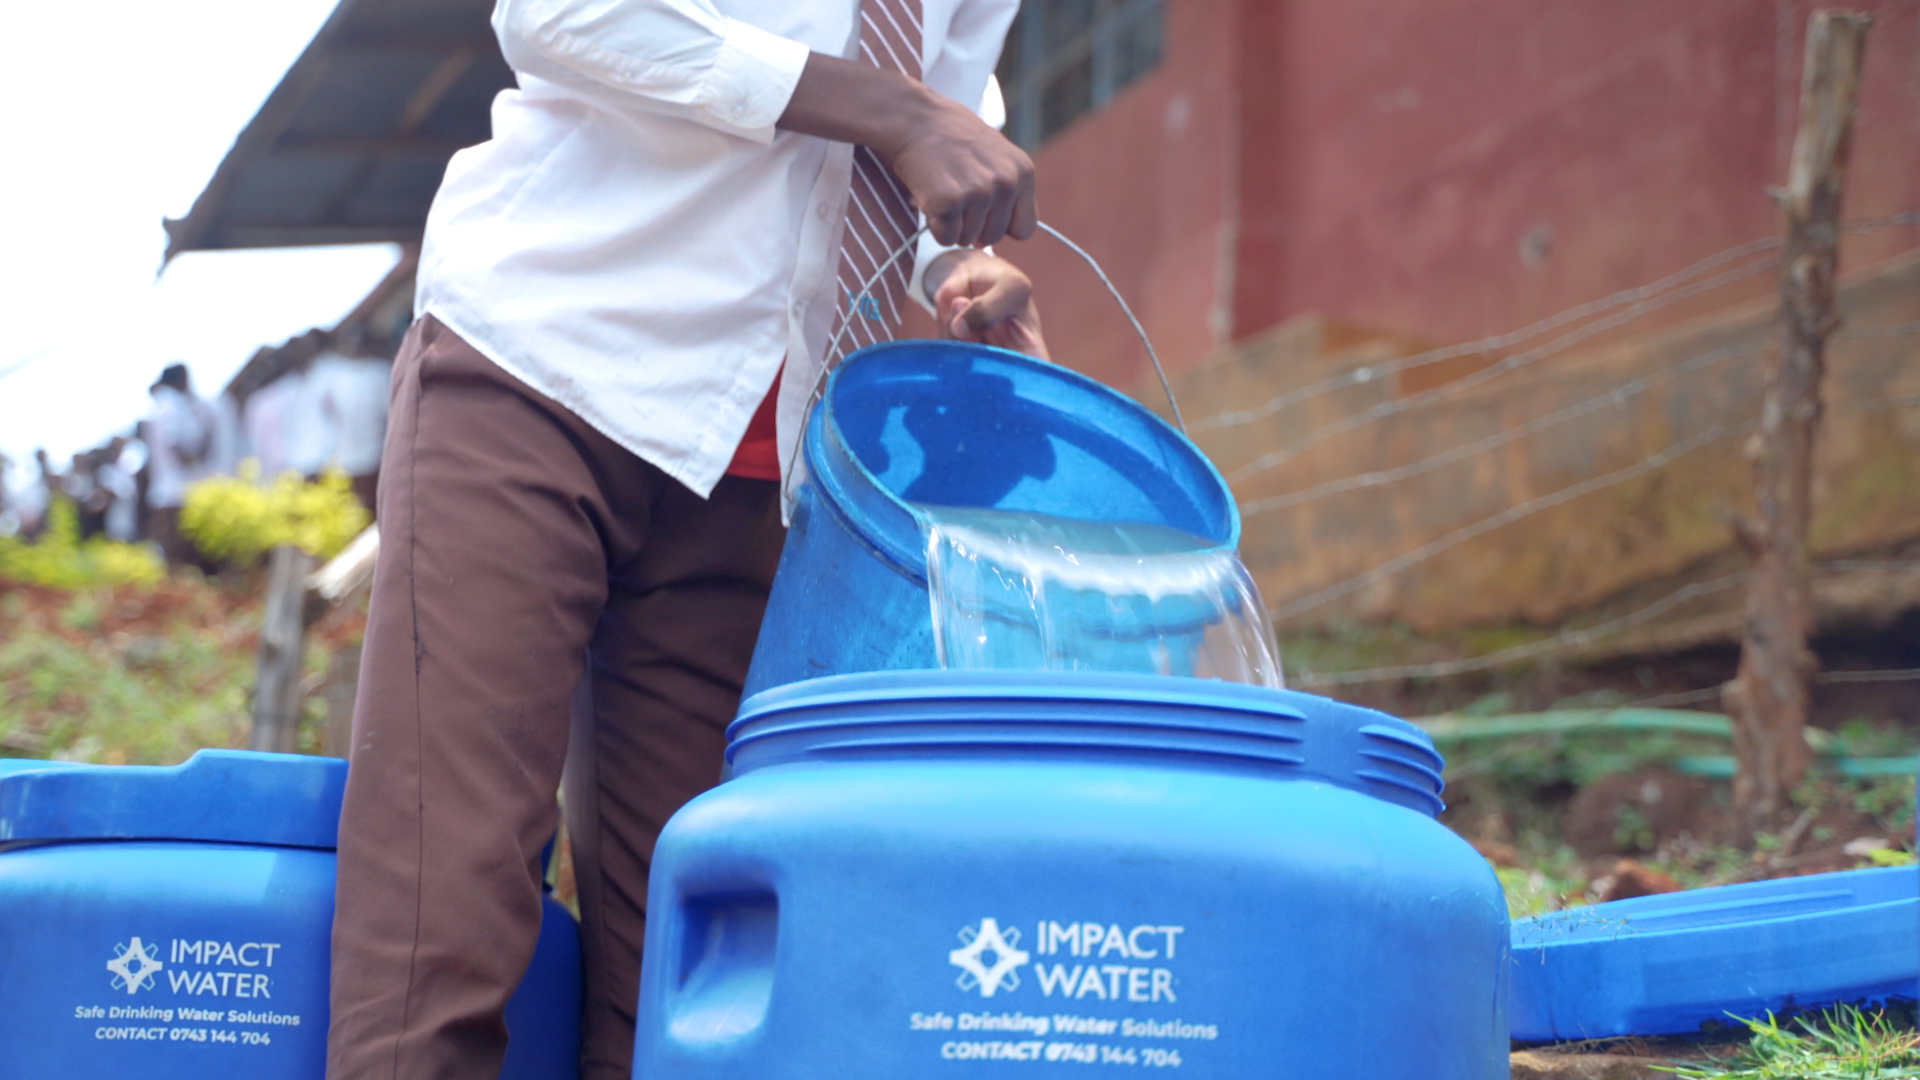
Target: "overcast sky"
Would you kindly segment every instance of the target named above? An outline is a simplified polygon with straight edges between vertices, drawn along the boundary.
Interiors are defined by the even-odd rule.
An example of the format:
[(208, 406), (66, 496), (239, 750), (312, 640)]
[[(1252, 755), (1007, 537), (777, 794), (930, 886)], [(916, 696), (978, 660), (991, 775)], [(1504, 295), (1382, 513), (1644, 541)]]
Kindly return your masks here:
[(184, 215), (237, 135), (333, 8), (335, 0), (106, 0), (91, 4), (9, 4), (0, 75), (0, 127), (8, 145), (0, 180), (5, 239), (0, 245), (0, 452), (16, 461), (12, 484), (24, 483), (34, 447), (44, 446), (60, 460), (135, 422), (147, 406), (146, 388), (168, 361), (184, 360), (202, 392), (218, 390), (256, 348), (340, 319), (383, 276), (398, 254), (387, 246), (189, 254), (156, 279), (165, 240), (160, 220)]

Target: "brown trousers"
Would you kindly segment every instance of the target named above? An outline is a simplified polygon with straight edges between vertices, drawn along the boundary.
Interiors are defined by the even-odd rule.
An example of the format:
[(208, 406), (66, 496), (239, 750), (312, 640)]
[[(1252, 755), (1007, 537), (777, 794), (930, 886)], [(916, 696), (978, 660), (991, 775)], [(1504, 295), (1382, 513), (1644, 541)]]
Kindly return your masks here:
[(733, 716), (783, 539), (775, 483), (726, 477), (706, 501), (503, 371), (430, 317), (414, 327), (396, 363), (391, 417), (379, 489), (382, 537), (354, 721), (352, 761), (341, 828), (328, 1069), (329, 1080), (494, 1078), (505, 1054), (504, 1004), (530, 962), (540, 916), (541, 850), (556, 831), (561, 774), (581, 905), (586, 1000), (583, 1077), (628, 1080), (649, 865), (657, 833), (671, 813), (719, 778), (726, 725)]

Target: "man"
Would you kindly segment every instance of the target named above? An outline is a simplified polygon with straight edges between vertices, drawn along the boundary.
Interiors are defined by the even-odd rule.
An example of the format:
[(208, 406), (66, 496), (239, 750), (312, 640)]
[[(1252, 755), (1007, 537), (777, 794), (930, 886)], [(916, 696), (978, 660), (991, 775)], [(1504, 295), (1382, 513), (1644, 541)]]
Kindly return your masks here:
[(217, 448), (217, 415), (193, 393), (187, 368), (182, 363), (168, 365), (150, 389), (153, 405), (144, 426), (149, 449), (148, 537), (160, 546), (170, 567), (190, 564), (208, 568), (179, 527), (179, 517), (189, 486), (211, 475)]
[(107, 455), (96, 472), (96, 480), (105, 496), (106, 507), (103, 516), (103, 529), (110, 540), (129, 543), (137, 538), (137, 484), (135, 478), (145, 454), (145, 448), (126, 436), (115, 436), (110, 442)]
[[(90, 539), (109, 532), (108, 524), (124, 477), (116, 465), (126, 448), (127, 440), (124, 436), (114, 436), (105, 444), (75, 455), (67, 479), (66, 493), (76, 506), (80, 539)], [(113, 539), (127, 539), (116, 535)]]
[(50, 457), (44, 448), (36, 448), (34, 456), (38, 478), (33, 488), (29, 489), (26, 501), (29, 525), (24, 534), (31, 540), (37, 540), (47, 527), (54, 500), (64, 488), (64, 478), (53, 465)]
[[(1031, 162), (968, 108), (982, 101), (1017, 0), (499, 0), (493, 24), (520, 86), (495, 101), (492, 141), (454, 157), (428, 220), (414, 326), (397, 360), (379, 490), (382, 543), (369, 620), (340, 850), (329, 1062), (331, 1080), (494, 1076), (504, 1055), (503, 1005), (531, 958), (539, 914), (540, 852), (555, 830), (561, 773), (580, 898), (587, 995), (583, 1076), (628, 1078), (648, 865), (660, 825), (716, 777), (783, 536), (779, 487), (831, 337), (851, 320), (837, 355), (891, 336), (906, 299), (934, 300), (945, 333), (1046, 353), (1026, 277), (982, 249), (1035, 228)], [(878, 278), (870, 302), (849, 306), (867, 279)]]
[(370, 512), (376, 510), (377, 476), (386, 427), (391, 366), (385, 359), (364, 357), (361, 333), (350, 329), (343, 339), (314, 359), (306, 372), (301, 395), (301, 407), (308, 423), (324, 431), (326, 441), (310, 471), (316, 475), (336, 470), (350, 478), (354, 492)]
[(44, 448), (35, 448), (35, 479), (22, 491), (16, 512), (20, 519), (20, 535), (31, 542), (37, 540), (44, 532), (54, 496), (60, 489), (60, 478)]

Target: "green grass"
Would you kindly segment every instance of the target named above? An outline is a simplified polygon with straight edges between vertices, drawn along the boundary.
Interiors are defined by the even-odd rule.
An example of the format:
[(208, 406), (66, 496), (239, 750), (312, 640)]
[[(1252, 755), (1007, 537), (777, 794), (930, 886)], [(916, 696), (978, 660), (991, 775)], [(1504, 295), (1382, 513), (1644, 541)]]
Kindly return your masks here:
[[(67, 592), (0, 588), (0, 756), (46, 758), (113, 764), (174, 764), (201, 748), (243, 746), (249, 730), (259, 604), (249, 596), (213, 583), (175, 582), (157, 587), (132, 585)], [(310, 640), (306, 667), (312, 678), (324, 671), (326, 651), (321, 642)], [(317, 695), (306, 700), (309, 721), (324, 715), (325, 701)], [(301, 727), (301, 750), (309, 749), (319, 725), (310, 722)]]
[(1592, 903), (1586, 869), (1577, 853), (1557, 838), (1530, 830), (1515, 838), (1511, 845), (1522, 866), (1496, 867), (1496, 873), (1506, 897), (1511, 918), (1522, 918)]
[(1689, 1080), (1887, 1080), (1920, 1077), (1920, 1034), (1880, 1013), (1844, 1005), (1783, 1023), (1770, 1014), (1765, 1020), (1743, 1020), (1752, 1034), (1746, 1046), (1726, 1060), (1705, 1064), (1666, 1067), (1662, 1069)]
[[(112, 764), (176, 764), (202, 748), (245, 746), (251, 723), (251, 694), (255, 677), (259, 603), (249, 581), (222, 584), (193, 578), (151, 586), (135, 584), (67, 591), (0, 585), (0, 757), (30, 757)], [(297, 749), (312, 751), (327, 705), (318, 694), (307, 697)], [(305, 670), (316, 683), (325, 671), (329, 643), (310, 636)]]
[(9, 753), (108, 763), (163, 764), (179, 762), (201, 747), (234, 745), (244, 737), (253, 672), (249, 657), (189, 629), (177, 628), (165, 634), (132, 639), (121, 646), (97, 639), (80, 644), (56, 633), (26, 629), (0, 644), (0, 741), (15, 748)]
[(1583, 905), (1587, 902), (1587, 883), (1583, 876), (1555, 874), (1538, 867), (1501, 867), (1495, 871), (1505, 894), (1510, 916), (1517, 919)]

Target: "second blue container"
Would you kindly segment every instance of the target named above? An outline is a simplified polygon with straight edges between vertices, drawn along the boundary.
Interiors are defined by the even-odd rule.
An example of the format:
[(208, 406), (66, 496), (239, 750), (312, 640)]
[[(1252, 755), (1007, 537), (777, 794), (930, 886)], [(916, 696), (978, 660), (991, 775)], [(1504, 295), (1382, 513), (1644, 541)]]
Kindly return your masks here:
[[(332, 758), (210, 750), (174, 767), (111, 767), (0, 760), (0, 1080), (131, 1078), (151, 1080), (319, 1080), (325, 1074), (337, 832), (348, 764)], [(532, 965), (506, 1009), (509, 1047), (502, 1080), (568, 1080), (578, 1074), (581, 973), (577, 931), (569, 913), (548, 896)]]

